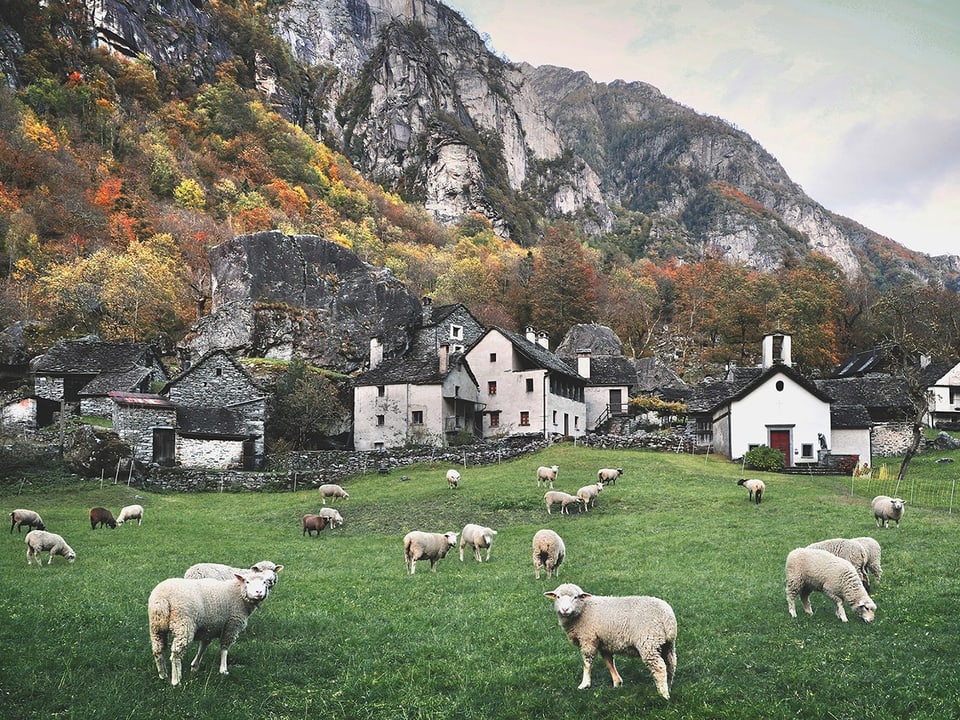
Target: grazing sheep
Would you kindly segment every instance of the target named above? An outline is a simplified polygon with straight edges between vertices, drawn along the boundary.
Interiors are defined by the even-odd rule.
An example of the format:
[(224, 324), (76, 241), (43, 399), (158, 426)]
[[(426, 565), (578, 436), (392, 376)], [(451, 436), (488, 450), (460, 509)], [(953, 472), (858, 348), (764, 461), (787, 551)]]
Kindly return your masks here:
[(868, 554), (864, 546), (856, 540), (841, 538), (835, 538), (809, 544), (807, 547), (825, 550), (837, 556), (847, 560), (855, 567), (861, 580), (864, 584), (865, 588), (869, 590), (869, 579), (866, 569)]
[(335, 484), (323, 484), (318, 489), (324, 505), (326, 505), (326, 498), (341, 498), (345, 499), (349, 498), (349, 494), (339, 485)]
[(602, 481), (579, 488), (576, 494), (580, 500), (585, 510), (595, 506), (596, 500), (599, 494), (603, 489), (604, 486)]
[(302, 522), (303, 534), (312, 536), (315, 531), (317, 536), (319, 538), (320, 533), (328, 524), (327, 518), (319, 515), (311, 514), (305, 514), (302, 518)]
[(877, 606), (868, 594), (854, 566), (848, 561), (825, 550), (814, 548), (797, 548), (788, 554), (785, 567), (786, 579), (786, 597), (790, 616), (796, 618), (795, 599), (798, 594), (804, 609), (808, 615), (814, 614), (808, 598), (813, 591), (823, 592), (836, 603), (836, 615), (843, 622), (848, 622), (843, 605), (846, 601), (853, 611), (866, 622), (872, 622)]
[(268, 560), (261, 560), (247, 568), (239, 568), (217, 563), (198, 563), (191, 566), (184, 574), (184, 578), (191, 579), (200, 579), (205, 578), (221, 580), (229, 580), (238, 574), (244, 574), (252, 571), (264, 573), (269, 587), (273, 587), (278, 579), (278, 573), (283, 570), (283, 566)]
[(16, 526), (19, 535), (21, 526), (26, 526), (31, 529), (45, 530), (45, 526), (39, 514), (34, 511), (25, 509), (16, 509), (10, 513), (11, 521), (10, 534)]
[(537, 486), (540, 487), (542, 482), (545, 486), (549, 482), (549, 488), (553, 489), (555, 480), (556, 481), (559, 469), (557, 465), (549, 466), (540, 466), (537, 471)]
[(565, 558), (565, 546), (563, 540), (555, 531), (548, 529), (541, 529), (534, 534), (532, 543), (533, 553), (533, 561), (536, 579), (540, 579), (541, 566), (546, 569), (547, 578), (551, 578), (551, 572), (558, 577), (559, 569)]
[(431, 571), (436, 573), (436, 563), (445, 556), (450, 549), (456, 545), (458, 532), (434, 533), (411, 531), (405, 535), (403, 540), (405, 565), (409, 573), (414, 574), (417, 560), (426, 559), (430, 561)]
[(446, 478), (449, 488), (453, 489), (458, 487), (461, 477), (460, 473), (454, 469), (449, 469), (446, 474)]
[(38, 567), (42, 566), (41, 552), (49, 552), (48, 565), (52, 564), (53, 556), (58, 555), (63, 556), (70, 564), (76, 560), (76, 554), (73, 550), (60, 535), (42, 530), (31, 530), (25, 537), (25, 543), (27, 547), (26, 556), (28, 565), (32, 564), (32, 558), (36, 559)]
[(139, 527), (142, 523), (144, 510), (142, 506), (138, 504), (123, 507), (116, 519), (117, 525), (122, 525), (128, 520), (132, 520), (136, 519)]
[(339, 511), (331, 507), (325, 507), (320, 509), (318, 514), (322, 517), (326, 518), (328, 524), (331, 529), (334, 529), (343, 525), (344, 520)]
[(112, 514), (108, 509), (101, 507), (93, 507), (89, 512), (89, 516), (91, 525), (91, 529), (96, 529), (99, 527), (107, 526), (112, 529), (117, 528), (117, 523)]
[(580, 647), (583, 660), (583, 675), (578, 690), (591, 686), (591, 669), (594, 658), (598, 652), (608, 667), (615, 688), (623, 682), (615, 664), (615, 654), (638, 656), (642, 659), (652, 675), (659, 693), (664, 699), (669, 699), (669, 690), (675, 674), (677, 625), (675, 614), (670, 605), (662, 599), (649, 596), (598, 596), (585, 592), (576, 584), (566, 583), (543, 595), (553, 600), (559, 622), (571, 643)]
[(615, 484), (617, 479), (623, 474), (623, 469), (619, 467), (617, 468), (603, 468), (598, 471), (598, 482), (605, 484)]
[(759, 479), (746, 479), (742, 478), (738, 480), (738, 486), (743, 486), (749, 490), (748, 502), (755, 500), (756, 504), (760, 504), (762, 496), (765, 491), (765, 483)]
[(195, 639), (199, 640), (199, 649), (191, 664), (191, 670), (196, 671), (203, 653), (213, 638), (218, 638), (220, 647), (220, 674), (228, 674), (227, 655), (229, 648), (246, 626), (249, 616), (269, 594), (270, 586), (267, 573), (248, 571), (244, 574), (236, 574), (231, 580), (171, 578), (160, 582), (149, 595), (148, 610), (151, 644), (160, 678), (165, 680), (167, 676), (163, 654), (169, 643), (171, 664), (171, 685), (178, 685), (181, 679), (181, 657), (187, 646)]
[(554, 491), (553, 490), (545, 492), (544, 499), (548, 514), (552, 514), (551, 508), (555, 503), (561, 503), (561, 514), (569, 514), (567, 506), (572, 503), (580, 504), (582, 501), (580, 497), (561, 491)]
[(474, 556), (477, 562), (482, 562), (481, 555), (481, 549), (486, 549), (486, 559), (489, 563), (491, 549), (493, 540), (493, 536), (497, 534), (497, 530), (475, 524), (468, 524), (463, 527), (460, 535), (459, 556), (461, 563), (464, 559), (464, 546), (469, 545), (473, 548)]
[(882, 495), (874, 498), (872, 502), (872, 507), (877, 527), (887, 528), (891, 520), (895, 522), (898, 528), (905, 509), (905, 502), (900, 498), (892, 498), (888, 496)]
[(882, 575), (881, 558), (881, 547), (878, 541), (871, 537), (866, 536), (862, 537), (852, 538), (863, 546), (867, 554), (867, 560), (865, 568), (872, 575), (875, 581), (879, 581)]

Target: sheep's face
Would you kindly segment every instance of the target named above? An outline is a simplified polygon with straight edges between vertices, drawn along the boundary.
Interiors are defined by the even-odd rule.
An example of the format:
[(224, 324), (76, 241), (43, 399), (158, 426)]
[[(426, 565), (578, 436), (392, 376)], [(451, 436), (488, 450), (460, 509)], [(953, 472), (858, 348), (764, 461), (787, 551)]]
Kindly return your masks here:
[(71, 550), (65, 556), (66, 560), (70, 563), (71, 563), (75, 562), (76, 556), (75, 552)]
[(853, 607), (854, 612), (864, 621), (869, 623), (873, 621), (877, 606), (871, 599), (866, 601), (862, 602)]
[(259, 572), (251, 572), (244, 575), (236, 574), (235, 577), (240, 580), (243, 586), (241, 592), (243, 598), (248, 601), (258, 602), (266, 598), (269, 593), (270, 588), (269, 577), (267, 573)]
[(457, 538), (460, 533), (454, 532), (446, 532), (445, 535), (448, 545), (448, 549), (455, 546), (457, 542)]
[(902, 513), (904, 508), (904, 500), (896, 498), (891, 501), (891, 506), (893, 511), (898, 515)]
[(584, 592), (579, 586), (571, 583), (567, 583), (559, 586), (553, 591), (544, 593), (545, 597), (554, 600), (554, 608), (561, 621), (567, 618), (574, 618), (580, 615), (583, 609), (583, 601), (592, 596), (588, 593)]

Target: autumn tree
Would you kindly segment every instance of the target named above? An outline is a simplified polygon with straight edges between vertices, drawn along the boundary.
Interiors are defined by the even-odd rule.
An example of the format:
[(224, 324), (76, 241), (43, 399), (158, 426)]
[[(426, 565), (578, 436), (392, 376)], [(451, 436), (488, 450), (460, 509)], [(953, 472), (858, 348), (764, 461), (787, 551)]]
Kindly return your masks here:
[(338, 401), (336, 388), (320, 371), (307, 365), (301, 357), (295, 357), (280, 378), (271, 401), (270, 420), (268, 433), (273, 440), (283, 439), (293, 444), (296, 449), (312, 449), (320, 443), (324, 435), (338, 431), (343, 414), (343, 409)]
[(548, 227), (539, 245), (539, 252), (534, 255), (533, 275), (528, 289), (531, 308), (531, 322), (540, 330), (548, 332), (552, 337), (559, 338), (575, 323), (594, 322), (597, 312), (596, 277), (593, 269), (586, 259), (582, 245), (571, 226), (566, 223), (558, 223)]

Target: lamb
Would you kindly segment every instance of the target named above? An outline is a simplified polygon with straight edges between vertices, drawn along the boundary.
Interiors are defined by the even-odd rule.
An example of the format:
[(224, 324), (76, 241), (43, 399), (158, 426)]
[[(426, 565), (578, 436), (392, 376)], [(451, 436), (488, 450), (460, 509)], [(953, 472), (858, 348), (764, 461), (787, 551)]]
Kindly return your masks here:
[(430, 561), (431, 571), (436, 573), (436, 563), (446, 555), (450, 548), (454, 547), (457, 542), (458, 532), (434, 533), (411, 531), (406, 534), (403, 540), (405, 565), (410, 575), (414, 574), (417, 560), (426, 559)]
[(551, 572), (558, 577), (559, 569), (565, 558), (565, 546), (563, 540), (555, 531), (548, 529), (541, 529), (534, 534), (532, 543), (533, 553), (533, 561), (536, 579), (540, 579), (541, 566), (546, 568), (547, 578), (551, 578)]
[(218, 638), (220, 647), (220, 674), (228, 674), (227, 663), (228, 650), (246, 626), (249, 616), (269, 594), (270, 586), (266, 572), (248, 571), (244, 574), (235, 574), (231, 580), (172, 578), (160, 582), (149, 595), (148, 610), (151, 644), (160, 678), (166, 680), (167, 674), (163, 654), (169, 643), (171, 664), (171, 685), (179, 685), (181, 678), (181, 657), (187, 646), (196, 638), (199, 642), (199, 649), (191, 664), (191, 670), (196, 671), (203, 653), (212, 639)]
[(603, 468), (598, 471), (598, 482), (605, 484), (615, 484), (617, 479), (623, 474), (623, 469), (619, 467), (617, 468)]
[(117, 525), (121, 525), (128, 520), (132, 520), (136, 519), (139, 527), (142, 523), (144, 510), (142, 506), (138, 504), (123, 507), (116, 519)]
[(11, 521), (10, 534), (16, 526), (19, 535), (21, 526), (26, 526), (31, 529), (45, 530), (45, 526), (39, 514), (34, 511), (26, 509), (16, 509), (10, 513)]
[(754, 501), (760, 505), (762, 496), (765, 491), (765, 483), (759, 479), (748, 479), (740, 478), (737, 484), (747, 488), (749, 492), (748, 501)]
[(112, 514), (108, 509), (101, 507), (93, 507), (89, 512), (89, 516), (92, 530), (100, 527), (107, 526), (114, 530), (117, 526), (117, 523)]
[(24, 538), (27, 547), (26, 556), (28, 565), (32, 564), (32, 558), (36, 559), (38, 567), (42, 566), (41, 552), (49, 552), (48, 565), (52, 564), (53, 559), (55, 555), (63, 556), (70, 564), (76, 560), (76, 554), (73, 550), (60, 535), (42, 530), (31, 530)]
[(318, 538), (320, 533), (328, 524), (327, 518), (313, 514), (305, 514), (302, 518), (302, 523), (303, 533), (312, 536), (315, 531)]
[(862, 537), (852, 538), (863, 546), (867, 554), (867, 559), (865, 567), (866, 571), (873, 575), (874, 580), (879, 581), (882, 575), (881, 558), (881, 546), (874, 538), (866, 536)]
[(602, 481), (579, 488), (576, 494), (580, 500), (585, 510), (586, 510), (595, 505), (597, 497), (604, 487)]
[(623, 681), (615, 665), (615, 653), (640, 657), (651, 672), (659, 694), (667, 700), (676, 669), (676, 651), (677, 621), (672, 607), (662, 599), (650, 596), (607, 596), (591, 595), (573, 583), (566, 583), (543, 595), (553, 600), (559, 622), (572, 644), (580, 647), (583, 660), (583, 674), (578, 690), (590, 687), (592, 662), (598, 651), (608, 667), (614, 687), (619, 687)]
[(898, 528), (905, 509), (905, 502), (900, 498), (893, 498), (883, 495), (875, 497), (872, 502), (872, 506), (875, 520), (878, 527), (888, 528), (890, 520), (895, 522)]
[(460, 473), (454, 469), (449, 469), (446, 474), (446, 479), (448, 484), (448, 488), (454, 489), (458, 487), (461, 477)]
[(207, 578), (219, 580), (230, 580), (236, 575), (241, 575), (253, 571), (263, 573), (270, 588), (274, 586), (278, 579), (278, 573), (283, 570), (283, 566), (268, 560), (262, 560), (246, 568), (239, 568), (217, 563), (198, 563), (191, 566), (184, 574), (184, 578), (191, 579), (198, 579)]
[(548, 514), (552, 514), (551, 508), (553, 504), (561, 503), (561, 514), (569, 514), (567, 506), (572, 503), (580, 503), (583, 501), (578, 496), (572, 495), (562, 491), (554, 491), (552, 490), (545, 493), (544, 498)]
[(537, 486), (540, 487), (542, 482), (545, 486), (549, 482), (549, 488), (553, 489), (555, 480), (556, 481), (559, 469), (557, 465), (549, 466), (540, 466), (537, 471)]
[(825, 550), (814, 548), (796, 548), (788, 554), (785, 567), (786, 579), (786, 597), (790, 616), (796, 618), (795, 598), (799, 594), (804, 610), (810, 615), (814, 614), (808, 598), (813, 591), (822, 591), (836, 603), (836, 615), (843, 622), (847, 622), (844, 606), (844, 602), (848, 603), (853, 611), (866, 622), (872, 622), (877, 606), (867, 592), (854, 566), (847, 560), (836, 556)]
[(343, 525), (344, 519), (339, 511), (331, 507), (325, 507), (320, 509), (318, 515), (327, 519), (328, 526), (332, 529), (334, 529)]
[(856, 540), (841, 538), (834, 538), (828, 540), (812, 543), (806, 547), (825, 550), (837, 556), (848, 560), (856, 569), (861, 580), (864, 584), (865, 588), (869, 590), (869, 578), (866, 569), (868, 554), (864, 546)]
[(349, 494), (340, 485), (334, 484), (323, 484), (318, 489), (324, 505), (326, 505), (326, 498), (341, 498), (345, 499), (349, 498)]
[(474, 556), (477, 562), (482, 562), (481, 555), (481, 549), (486, 549), (486, 559), (489, 563), (493, 537), (497, 534), (497, 530), (475, 524), (467, 524), (463, 528), (460, 534), (459, 555), (461, 563), (464, 559), (464, 549), (467, 544), (473, 548)]

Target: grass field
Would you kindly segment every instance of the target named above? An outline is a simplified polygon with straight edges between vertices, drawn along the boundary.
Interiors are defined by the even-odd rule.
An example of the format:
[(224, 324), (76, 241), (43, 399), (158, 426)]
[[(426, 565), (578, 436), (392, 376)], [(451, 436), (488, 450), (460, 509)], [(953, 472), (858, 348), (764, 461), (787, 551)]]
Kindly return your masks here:
[[(5, 717), (30, 718), (521, 718), (908, 718), (960, 718), (960, 617), (960, 518), (941, 508), (908, 506), (901, 529), (876, 529), (866, 495), (851, 495), (851, 478), (762, 475), (768, 489), (761, 506), (748, 503), (746, 490), (735, 485), (741, 469), (719, 458), (630, 450), (593, 450), (562, 444), (536, 455), (494, 466), (462, 468), (461, 488), (448, 491), (442, 466), (421, 466), (345, 479), (351, 498), (337, 503), (347, 524), (318, 538), (302, 537), (298, 519), (320, 507), (316, 491), (276, 494), (151, 494), (108, 482), (32, 478), (0, 487), (0, 508), (33, 508), (77, 550), (77, 562), (27, 567), (23, 537), (8, 533), (0, 543), (0, 704)], [(603, 663), (595, 664), (592, 688), (580, 691), (581, 656), (562, 634), (545, 592), (558, 581), (534, 578), (529, 542), (541, 526), (558, 530), (569, 551), (559, 577), (596, 594), (653, 594), (670, 602), (679, 620), (678, 665), (671, 701), (661, 700), (641, 660), (620, 658), (624, 686), (614, 689)], [(201, 560), (248, 565), (264, 558), (286, 565), (279, 582), (229, 653), (230, 675), (218, 675), (216, 642), (195, 674), (187, 668), (196, 646), (189, 648), (182, 686), (174, 688), (157, 678), (147, 632), (146, 599), (154, 585)], [(883, 546), (884, 575), (872, 594), (879, 607), (875, 623), (840, 622), (823, 594), (813, 595), (814, 616), (788, 617), (782, 567), (788, 550), (817, 540), (873, 534)], [(489, 565), (449, 553), (434, 574), (421, 562), (414, 576), (405, 575), (400, 538), (409, 530), (458, 531), (469, 521), (498, 529)], [(623, 466), (625, 475), (601, 494), (595, 511), (568, 516), (547, 515), (534, 479), (537, 465), (560, 464), (559, 488), (572, 491), (594, 479), (598, 467)], [(86, 511), (97, 504), (115, 511), (134, 500), (146, 506), (144, 524), (91, 532)], [(910, 474), (948, 473), (942, 466), (918, 458)]]

